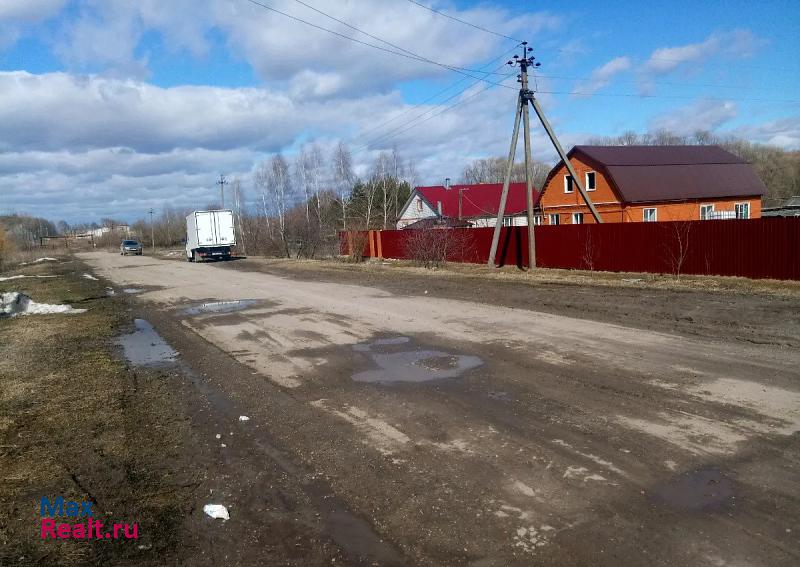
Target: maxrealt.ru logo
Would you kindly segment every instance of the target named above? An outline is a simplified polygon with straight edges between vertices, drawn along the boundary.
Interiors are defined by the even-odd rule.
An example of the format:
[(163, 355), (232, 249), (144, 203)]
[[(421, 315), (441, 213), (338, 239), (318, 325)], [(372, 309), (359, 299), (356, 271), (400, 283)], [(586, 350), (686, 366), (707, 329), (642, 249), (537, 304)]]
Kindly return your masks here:
[[(40, 502), (41, 528), (41, 539), (138, 539), (138, 524), (116, 523), (106, 526), (101, 522), (94, 519), (91, 501), (78, 502), (65, 500), (63, 496), (58, 496), (52, 501), (47, 497), (42, 497)], [(56, 520), (57, 517), (64, 520), (60, 522)]]

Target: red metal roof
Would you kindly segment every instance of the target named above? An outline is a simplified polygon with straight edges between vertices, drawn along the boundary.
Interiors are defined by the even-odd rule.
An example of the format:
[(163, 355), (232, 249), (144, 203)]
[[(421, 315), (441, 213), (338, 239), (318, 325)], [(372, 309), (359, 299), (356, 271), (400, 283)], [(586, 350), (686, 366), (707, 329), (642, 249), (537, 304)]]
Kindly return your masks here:
[[(435, 212), (441, 202), (442, 215), (449, 217), (458, 218), (459, 212), (459, 192), (462, 196), (462, 218), (479, 217), (490, 217), (497, 216), (503, 183), (493, 184), (463, 184), (451, 185), (449, 189), (442, 185), (417, 187), (415, 189)], [(505, 210), (505, 215), (515, 215), (526, 212), (526, 183), (510, 183)], [(538, 201), (540, 193), (533, 188), (534, 206)]]

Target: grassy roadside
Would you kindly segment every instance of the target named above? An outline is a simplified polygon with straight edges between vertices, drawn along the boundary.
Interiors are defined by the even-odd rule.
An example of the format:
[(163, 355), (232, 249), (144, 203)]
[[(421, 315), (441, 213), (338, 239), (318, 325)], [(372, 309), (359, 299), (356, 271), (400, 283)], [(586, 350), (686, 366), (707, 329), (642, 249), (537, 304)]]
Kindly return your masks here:
[(684, 291), (724, 292), (781, 296), (800, 296), (800, 281), (759, 280), (737, 277), (654, 274), (643, 273), (607, 272), (542, 268), (526, 273), (513, 266), (495, 268), (474, 264), (449, 263), (439, 268), (427, 269), (404, 260), (368, 261), (360, 263), (349, 262), (336, 259), (309, 260), (299, 259), (270, 259), (252, 258), (268, 266), (300, 271), (360, 272), (365, 273), (408, 274), (433, 278), (449, 277), (459, 279), (504, 282), (534, 286), (548, 284), (606, 287), (614, 287)]
[[(26, 565), (166, 564), (176, 562), (181, 527), (190, 505), (193, 482), (186, 454), (189, 429), (164, 374), (130, 369), (114, 355), (111, 339), (130, 321), (124, 298), (107, 296), (104, 282), (84, 278), (85, 265), (69, 257), (61, 257), (59, 262), (45, 262), (18, 268), (15, 273), (58, 276), (0, 281), (0, 292), (22, 291), (40, 303), (65, 303), (88, 310), (80, 314), (33, 315), (0, 319), (0, 564)], [(39, 501), (42, 496), (53, 498), (60, 494), (67, 500), (93, 501), (94, 517), (107, 525), (115, 522), (138, 523), (138, 540), (102, 541), (40, 539)]]

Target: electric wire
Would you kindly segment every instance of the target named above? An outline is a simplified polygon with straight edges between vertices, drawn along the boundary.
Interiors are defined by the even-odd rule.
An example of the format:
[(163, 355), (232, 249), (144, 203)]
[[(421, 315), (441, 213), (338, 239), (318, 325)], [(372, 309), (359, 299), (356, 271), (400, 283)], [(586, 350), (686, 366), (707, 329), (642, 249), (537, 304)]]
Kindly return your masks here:
[(411, 3), (422, 8), (441, 16), (460, 23), (493, 35), (506, 39), (515, 41), (519, 43), (521, 40), (515, 38), (486, 28), (461, 19), (416, 1), (417, 0), (407, 0)]

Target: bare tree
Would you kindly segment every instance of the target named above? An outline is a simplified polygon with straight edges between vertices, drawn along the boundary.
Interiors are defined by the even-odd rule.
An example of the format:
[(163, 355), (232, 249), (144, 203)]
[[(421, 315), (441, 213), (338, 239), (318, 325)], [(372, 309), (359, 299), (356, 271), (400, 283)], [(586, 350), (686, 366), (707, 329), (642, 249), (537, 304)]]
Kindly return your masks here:
[(242, 253), (246, 255), (246, 243), (248, 239), (247, 227), (244, 221), (244, 210), (245, 196), (239, 178), (234, 178), (232, 185), (233, 209), (236, 220), (236, 227), (240, 236), (237, 241)]
[(288, 257), (290, 254), (286, 219), (292, 196), (292, 186), (288, 163), (281, 154), (277, 154), (268, 161), (263, 162), (256, 171), (254, 178), (255, 183), (260, 191), (264, 215), (267, 220), (267, 228), (272, 239), (272, 226), (269, 221), (271, 215), (275, 218), (282, 249), (282, 253)]
[(342, 220), (342, 226), (343, 230), (347, 230), (347, 207), (350, 194), (355, 178), (352, 165), (352, 157), (349, 149), (345, 143), (340, 141), (335, 149), (332, 157), (333, 175), (334, 180), (341, 206)]

